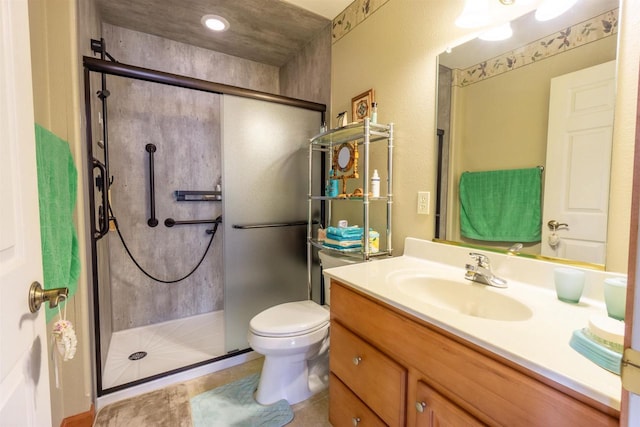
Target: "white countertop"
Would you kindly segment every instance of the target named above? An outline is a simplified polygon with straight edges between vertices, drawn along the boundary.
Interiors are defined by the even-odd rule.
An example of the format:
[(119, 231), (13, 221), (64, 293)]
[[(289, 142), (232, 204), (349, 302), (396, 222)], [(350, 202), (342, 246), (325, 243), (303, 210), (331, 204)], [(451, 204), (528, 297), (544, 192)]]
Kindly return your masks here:
[[(424, 302), (401, 291), (388, 280), (391, 274), (399, 271), (420, 272), (444, 278), (464, 281), (464, 265), (469, 262), (469, 249), (414, 239), (407, 239), (403, 256), (324, 270), (325, 274), (421, 319), (459, 336), (479, 346), (506, 358), (528, 369), (617, 410), (620, 408), (621, 388), (620, 377), (600, 367), (570, 347), (569, 342), (574, 331), (587, 327), (589, 318), (593, 315), (606, 315), (606, 308), (602, 298), (597, 297), (602, 294), (601, 283), (604, 277), (617, 277), (621, 275), (585, 269), (587, 273), (587, 285), (579, 304), (564, 303), (556, 298), (553, 282), (553, 269), (559, 265), (548, 262), (485, 252), (491, 258), (494, 274), (508, 280), (507, 289), (487, 288), (492, 292), (497, 292), (523, 303), (532, 310), (532, 314), (527, 320), (507, 321), (486, 319), (462, 314)], [(520, 280), (536, 280), (535, 284), (513, 279), (516, 270)], [(452, 258), (456, 260), (455, 266), (450, 262)], [(442, 264), (445, 259), (451, 263)]]

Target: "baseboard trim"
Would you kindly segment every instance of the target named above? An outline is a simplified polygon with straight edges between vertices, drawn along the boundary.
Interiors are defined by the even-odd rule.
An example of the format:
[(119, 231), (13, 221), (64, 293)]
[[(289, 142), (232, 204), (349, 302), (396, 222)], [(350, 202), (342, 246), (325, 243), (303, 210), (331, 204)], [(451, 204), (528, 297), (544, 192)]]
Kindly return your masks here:
[(77, 414), (66, 418), (62, 420), (60, 427), (92, 427), (95, 416), (95, 409), (93, 404), (89, 411)]

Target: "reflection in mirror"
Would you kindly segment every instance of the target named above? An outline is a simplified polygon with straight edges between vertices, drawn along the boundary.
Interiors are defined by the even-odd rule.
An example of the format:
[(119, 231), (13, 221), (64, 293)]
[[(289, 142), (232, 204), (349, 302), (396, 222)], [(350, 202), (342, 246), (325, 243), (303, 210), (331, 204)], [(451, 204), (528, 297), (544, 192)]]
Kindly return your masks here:
[[(602, 119), (613, 119), (614, 93), (598, 92), (603, 85), (613, 90), (614, 76), (604, 78), (607, 84), (580, 82), (577, 86), (599, 88), (576, 96), (575, 87), (581, 74), (575, 72), (608, 63), (612, 74), (615, 69), (618, 2), (610, 0), (583, 0), (563, 16), (544, 23), (535, 21), (532, 13), (519, 18), (512, 23), (514, 34), (512, 40), (496, 42), (473, 40), (439, 56), (438, 122), (440, 155), (436, 238), (496, 249), (508, 249), (515, 243), (524, 243), (521, 253), (573, 259), (589, 263), (604, 264), (608, 207), (607, 208), (612, 123), (601, 123), (590, 128), (570, 128), (575, 121), (563, 119), (563, 112), (549, 113), (555, 111), (551, 81), (567, 81), (563, 90), (574, 94), (571, 102), (565, 101), (582, 112), (609, 108)], [(532, 242), (478, 240), (465, 237), (460, 231), (459, 181), (462, 173), (530, 168), (543, 165), (543, 196), (540, 201), (542, 212), (542, 241)], [(598, 219), (592, 225), (584, 226), (585, 219), (573, 215), (578, 210)], [(570, 226), (553, 231), (544, 229), (551, 219)], [(552, 213), (546, 211), (559, 199), (562, 206)], [(596, 175), (598, 188), (583, 181)], [(602, 235), (596, 238), (591, 232), (596, 226), (602, 229)], [(597, 121), (590, 116), (582, 115), (589, 126)], [(497, 218), (507, 208), (495, 206)], [(596, 94), (593, 100), (583, 100), (583, 96)], [(559, 147), (550, 145), (558, 140), (565, 141)], [(575, 100), (584, 101), (582, 105), (572, 104)], [(566, 194), (555, 190), (567, 188)]]

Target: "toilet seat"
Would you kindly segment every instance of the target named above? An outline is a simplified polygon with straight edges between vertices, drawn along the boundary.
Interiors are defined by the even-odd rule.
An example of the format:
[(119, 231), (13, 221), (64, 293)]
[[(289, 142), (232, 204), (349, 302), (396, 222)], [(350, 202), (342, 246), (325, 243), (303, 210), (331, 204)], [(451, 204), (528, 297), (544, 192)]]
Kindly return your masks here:
[(312, 301), (307, 300), (286, 303), (275, 306), (265, 310), (252, 318), (250, 322), (250, 331), (255, 335), (267, 337), (284, 337), (308, 334), (312, 332), (326, 327), (329, 323), (329, 311), (325, 308)]

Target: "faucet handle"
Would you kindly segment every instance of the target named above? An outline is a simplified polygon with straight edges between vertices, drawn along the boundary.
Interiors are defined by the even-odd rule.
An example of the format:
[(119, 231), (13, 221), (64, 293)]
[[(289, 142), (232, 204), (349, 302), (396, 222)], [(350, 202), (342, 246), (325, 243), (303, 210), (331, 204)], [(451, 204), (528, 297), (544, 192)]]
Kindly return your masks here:
[(469, 253), (470, 257), (474, 259), (476, 261), (478, 266), (485, 268), (490, 268), (490, 259), (485, 255), (478, 253), (470, 252), (472, 253)]

